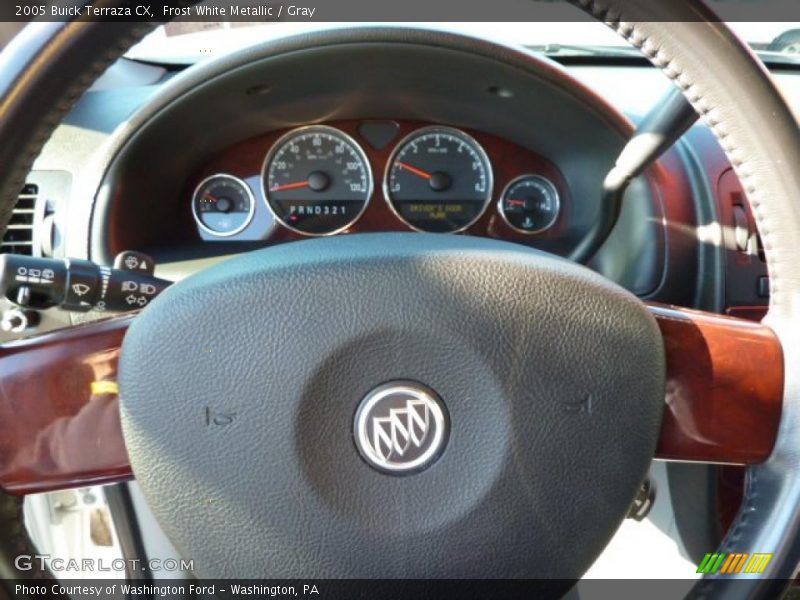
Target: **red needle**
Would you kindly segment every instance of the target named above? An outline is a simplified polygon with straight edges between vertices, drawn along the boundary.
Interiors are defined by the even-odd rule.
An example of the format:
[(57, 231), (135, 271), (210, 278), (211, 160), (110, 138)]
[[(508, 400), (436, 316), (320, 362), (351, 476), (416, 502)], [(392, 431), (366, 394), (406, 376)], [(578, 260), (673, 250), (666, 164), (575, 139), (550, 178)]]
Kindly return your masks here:
[(398, 160), (397, 165), (400, 167), (418, 176), (427, 179), (432, 179), (432, 174), (412, 166)]
[(285, 190), (296, 189), (305, 187), (309, 187), (309, 183), (307, 180), (305, 181), (285, 184), (276, 186), (269, 190), (273, 192)]
[(213, 202), (216, 202), (217, 200), (218, 199), (209, 193), (205, 193), (204, 196), (204, 198), (208, 198), (209, 199)]
[(514, 199), (509, 199), (508, 201), (509, 205), (524, 206), (526, 201), (522, 200)]

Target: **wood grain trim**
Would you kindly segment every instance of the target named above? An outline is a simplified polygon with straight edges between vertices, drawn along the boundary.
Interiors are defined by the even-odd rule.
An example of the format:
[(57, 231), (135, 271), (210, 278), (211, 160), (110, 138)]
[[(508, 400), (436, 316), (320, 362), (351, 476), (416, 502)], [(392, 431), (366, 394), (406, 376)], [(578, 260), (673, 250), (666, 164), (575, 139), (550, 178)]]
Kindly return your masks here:
[[(491, 162), (494, 182), (492, 198), (481, 218), (465, 230), (466, 234), (512, 241), (526, 245), (536, 244), (537, 248), (556, 253), (564, 253), (580, 240), (580, 232), (570, 231), (571, 214), (573, 203), (566, 179), (556, 166), (541, 155), (521, 146), (489, 134), (469, 128), (461, 128), (482, 146)], [(342, 234), (389, 231), (413, 231), (410, 227), (393, 213), (384, 194), (383, 184), (390, 157), (397, 144), (406, 136), (420, 129), (437, 124), (411, 120), (378, 119), (374, 120), (345, 120), (325, 122), (324, 125), (336, 128), (350, 136), (364, 149), (374, 178), (374, 190), (364, 214)], [(547, 178), (555, 185), (561, 200), (561, 210), (558, 218), (551, 228), (535, 234), (520, 233), (507, 225), (497, 209), (497, 202), (507, 184), (521, 175), (537, 175)], [(191, 178), (185, 191), (187, 202), (197, 184), (208, 176), (218, 173), (227, 173), (245, 180), (260, 176), (265, 157), (279, 138), (292, 130), (280, 130), (256, 137), (230, 146), (209, 162)], [(394, 137), (382, 147), (375, 147), (360, 133), (360, 126), (370, 123), (394, 123), (397, 127)], [(308, 238), (279, 224), (269, 237), (270, 244)], [(183, 228), (190, 239), (197, 237), (196, 226), (186, 204)], [(264, 202), (260, 189), (252, 189), (259, 202)], [(111, 245), (115, 252), (123, 246)]]
[[(124, 335), (134, 316), (126, 316), (80, 326), (0, 346), (0, 487), (8, 493), (23, 494), (127, 480), (133, 475), (122, 436), (117, 395), (92, 386), (92, 382), (116, 381), (118, 358)], [(662, 305), (648, 304), (663, 334), (667, 365), (666, 407), (656, 457), (673, 460), (749, 464), (765, 461), (773, 447), (781, 413), (784, 366), (781, 346), (772, 330), (758, 323)]]
[(128, 316), (92, 323), (6, 344), (0, 347), (0, 485), (7, 493), (24, 494), (131, 479), (132, 473), (121, 431), (117, 394), (92, 392), (92, 382), (116, 381), (118, 359), (124, 334), (133, 317)]
[(771, 329), (759, 323), (674, 307), (652, 304), (647, 307), (652, 311), (662, 332), (667, 361), (666, 402), (660, 438), (657, 449), (657, 457), (666, 459), (737, 464), (753, 464), (765, 461), (774, 445), (781, 415), (784, 378), (783, 352), (779, 341)]

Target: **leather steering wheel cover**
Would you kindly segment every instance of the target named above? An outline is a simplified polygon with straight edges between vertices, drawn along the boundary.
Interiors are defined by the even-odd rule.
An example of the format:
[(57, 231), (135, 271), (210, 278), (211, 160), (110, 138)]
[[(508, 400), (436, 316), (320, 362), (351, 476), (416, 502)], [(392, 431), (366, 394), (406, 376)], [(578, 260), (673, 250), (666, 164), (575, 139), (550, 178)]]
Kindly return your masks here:
[[(18, 195), (35, 160), (47, 140), (78, 99), (107, 68), (154, 27), (156, 23), (121, 22), (117, 23), (89, 22), (71, 23), (39, 22), (30, 24), (17, 35), (0, 54), (0, 178), (0, 230), (5, 231)], [(113, 5), (115, 2), (100, 2), (93, 5)]]
[[(681, 89), (719, 141), (746, 190), (765, 248), (771, 284), (770, 309), (765, 321), (781, 339), (785, 365), (800, 365), (800, 263), (796, 258), (800, 243), (800, 170), (800, 133), (795, 117), (776, 88), (764, 66), (736, 35), (696, 1), (670, 2), (642, 2), (638, 0), (579, 0), (578, 4), (636, 46)], [(774, 552), (763, 578), (747, 578), (733, 583), (730, 578), (712, 575), (694, 589), (699, 596), (774, 597), (796, 576), (800, 555), (800, 368), (786, 368), (782, 418), (775, 446), (768, 462), (748, 469), (743, 505), (721, 546), (720, 552)]]
[[(800, 245), (800, 204), (795, 200), (800, 186), (800, 133), (794, 117), (757, 58), (724, 24), (701, 21), (714, 18), (695, 0), (660, 2), (633, 0), (573, 0), (597, 19), (603, 20), (640, 49), (681, 88), (719, 140), (746, 189), (765, 248), (771, 280), (771, 305), (766, 321), (781, 339), (786, 365), (800, 365), (800, 265), (795, 257)], [(46, 24), (32, 25), (0, 55), (0, 163), (0, 223), (5, 227), (24, 179), (41, 147), (76, 99), (107, 66), (150, 29), (144, 24)], [(741, 596), (746, 584), (748, 597), (774, 596), (795, 573), (800, 557), (800, 461), (800, 369), (786, 368), (782, 421), (773, 454), (765, 464), (749, 468), (744, 505), (720, 551), (775, 552), (765, 578), (752, 578), (732, 589), (727, 579), (716, 578), (702, 582), (697, 590), (703, 596), (729, 593)]]
[[(30, 24), (0, 52), (0, 180), (0, 231), (5, 231), (17, 201), (17, 197), (36, 158), (52, 133), (79, 98), (103, 72), (129, 48), (155, 26), (147, 23), (73, 23), (43, 22)], [(0, 547), (0, 576), (11, 587), (14, 579), (49, 578), (51, 573), (40, 571), (19, 571), (14, 556), (37, 554), (22, 524), (22, 497), (2, 495), (0, 509), (5, 526), (0, 526), (4, 533)], [(11, 519), (17, 519), (18, 526), (12, 526)]]

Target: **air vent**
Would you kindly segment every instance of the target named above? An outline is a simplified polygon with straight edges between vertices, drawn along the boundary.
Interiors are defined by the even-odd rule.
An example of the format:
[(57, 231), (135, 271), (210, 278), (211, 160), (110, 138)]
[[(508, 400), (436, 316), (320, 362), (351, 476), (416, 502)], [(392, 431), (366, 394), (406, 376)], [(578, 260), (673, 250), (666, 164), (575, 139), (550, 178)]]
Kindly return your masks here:
[(33, 233), (35, 210), (36, 203), (39, 192), (38, 186), (34, 184), (26, 184), (22, 190), (19, 196), (6, 232), (0, 244), (0, 252), (27, 255), (33, 255)]

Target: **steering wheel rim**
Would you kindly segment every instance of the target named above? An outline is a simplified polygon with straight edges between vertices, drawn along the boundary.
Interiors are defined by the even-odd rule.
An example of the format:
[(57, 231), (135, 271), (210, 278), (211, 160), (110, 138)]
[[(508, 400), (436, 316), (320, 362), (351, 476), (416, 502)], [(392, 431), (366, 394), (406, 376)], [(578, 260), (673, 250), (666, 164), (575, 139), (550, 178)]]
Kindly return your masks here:
[[(798, 364), (800, 272), (791, 257), (791, 248), (800, 245), (800, 205), (792, 200), (800, 186), (798, 174), (789, 167), (800, 154), (800, 137), (796, 120), (771, 80), (767, 70), (745, 43), (701, 5), (693, 2), (639, 4), (628, 1), (602, 3), (582, 0), (580, 5), (637, 47), (679, 87), (720, 143), (745, 189), (764, 245), (771, 286), (770, 307), (763, 322), (769, 325), (781, 340), (785, 365)], [(733, 583), (721, 575), (706, 576), (696, 587), (698, 594), (741, 594), (746, 584), (748, 597), (775, 596), (784, 583), (795, 578), (800, 557), (800, 466), (796, 443), (800, 419), (800, 372), (787, 367), (784, 376), (783, 410), (777, 438), (771, 456), (764, 464), (748, 467), (742, 507), (717, 551), (728, 553), (743, 548), (770, 548), (775, 554), (764, 579)], [(646, 13), (659, 22), (637, 21)], [(661, 24), (669, 22), (670, 31), (661, 31)]]
[[(798, 318), (796, 309), (800, 295), (800, 267), (793, 263), (792, 251), (800, 247), (800, 207), (793, 200), (800, 178), (791, 165), (800, 164), (800, 137), (794, 117), (774, 87), (764, 67), (738, 38), (694, 0), (669, 3), (642, 3), (629, 0), (616, 0), (603, 3), (584, 0), (577, 3), (598, 20), (603, 20), (641, 50), (681, 88), (719, 140), (744, 185), (764, 242), (771, 279), (770, 309), (766, 321), (781, 339), (786, 364), (798, 364)], [(79, 95), (89, 86), (96, 76), (150, 28), (142, 24), (52, 24), (39, 24), (5, 51), (0, 62), (0, 89), (2, 93), (0, 132), (0, 163), (6, 167), (0, 175), (0, 223), (7, 223), (19, 188), (46, 139)], [(775, 552), (764, 579), (749, 579), (749, 596), (771, 595), (782, 582), (793, 578), (800, 555), (800, 510), (800, 457), (793, 447), (800, 424), (800, 374), (786, 368), (782, 419), (774, 451), (765, 464), (749, 468), (743, 508), (722, 545), (721, 552), (744, 548)], [(700, 584), (701, 591), (719, 593), (729, 589), (724, 578), (713, 577)], [(95, 59), (88, 64), (79, 58), (90, 50)], [(56, 89), (64, 79), (71, 82), (67, 88)], [(51, 77), (56, 68), (60, 77)]]

